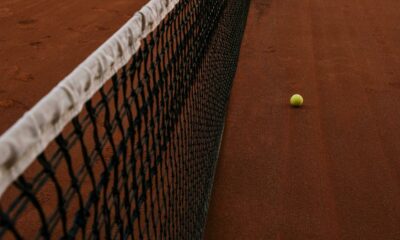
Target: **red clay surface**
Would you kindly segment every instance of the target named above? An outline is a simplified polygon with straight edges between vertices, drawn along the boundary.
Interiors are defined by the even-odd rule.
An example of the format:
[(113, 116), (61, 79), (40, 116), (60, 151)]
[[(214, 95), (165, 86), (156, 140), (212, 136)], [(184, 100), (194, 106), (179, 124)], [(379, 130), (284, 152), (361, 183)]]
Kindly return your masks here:
[[(400, 239), (400, 68), (400, 0), (334, 0), (252, 0), (251, 7), (236, 79), (233, 86), (220, 161), (218, 167), (206, 234), (207, 239)], [(305, 99), (305, 106), (300, 109), (293, 109), (288, 106), (290, 95), (299, 92)]]
[(0, 135), (8, 128), (59, 82), (125, 23), (138, 10), (149, 1), (145, 0), (72, 0), (67, 1), (49, 0), (0, 0)]
[[(400, 87), (400, 26), (400, 2), (396, 0), (377, 1), (373, 0), (307, 0), (301, 1), (279, 0), (252, 0), (237, 76), (232, 93), (220, 162), (218, 169), (205, 239), (400, 239), (400, 113), (399, 109)], [(10, 126), (74, 68), (113, 33), (147, 1), (111, 0), (58, 1), (54, 0), (1, 0), (0, 8), (0, 133)], [(300, 92), (305, 97), (305, 107), (293, 110), (288, 105), (290, 94)]]

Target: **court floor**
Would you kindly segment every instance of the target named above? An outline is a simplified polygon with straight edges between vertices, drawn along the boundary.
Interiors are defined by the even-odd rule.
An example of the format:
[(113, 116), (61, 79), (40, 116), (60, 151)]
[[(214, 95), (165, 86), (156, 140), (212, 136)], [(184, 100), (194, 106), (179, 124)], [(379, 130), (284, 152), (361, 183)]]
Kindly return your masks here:
[(115, 32), (139, 9), (149, 1), (146, 0), (137, 0), (133, 1), (125, 0), (89, 0), (81, 1), (77, 0), (67, 1), (43, 0), (1, 0), (0, 6), (0, 135), (7, 129), (59, 82)]
[[(371, 0), (337, 1), (317, 0), (292, 1), (288, 0), (252, 0), (238, 70), (231, 96), (220, 161), (218, 166), (205, 239), (400, 239), (400, 113), (399, 109), (400, 87), (400, 29), (398, 25), (400, 18), (400, 2), (395, 0), (375, 1)], [(289, 97), (295, 93), (301, 93), (305, 99), (305, 106), (300, 109), (291, 109), (288, 105)]]

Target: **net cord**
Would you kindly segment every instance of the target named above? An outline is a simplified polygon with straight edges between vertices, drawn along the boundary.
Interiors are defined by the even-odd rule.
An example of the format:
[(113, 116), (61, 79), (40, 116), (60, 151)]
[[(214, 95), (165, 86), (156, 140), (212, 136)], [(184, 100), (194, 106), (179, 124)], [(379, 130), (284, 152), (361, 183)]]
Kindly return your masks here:
[(80, 113), (84, 105), (120, 68), (124, 66), (139, 49), (142, 39), (146, 38), (148, 34), (152, 32), (168, 13), (172, 11), (179, 0), (152, 0), (139, 11), (119, 30), (66, 77), (31, 109), (0, 137), (0, 198), (9, 185), (21, 175), (47, 146), (63, 129), (72, 119)]

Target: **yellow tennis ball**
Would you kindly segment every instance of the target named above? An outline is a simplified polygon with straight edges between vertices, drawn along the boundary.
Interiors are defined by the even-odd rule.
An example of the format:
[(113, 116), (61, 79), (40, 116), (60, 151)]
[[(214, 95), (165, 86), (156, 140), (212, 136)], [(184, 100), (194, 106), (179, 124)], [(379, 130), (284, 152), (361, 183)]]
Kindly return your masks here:
[(290, 104), (295, 107), (299, 107), (302, 106), (302, 105), (304, 101), (302, 96), (298, 94), (294, 94), (290, 99)]

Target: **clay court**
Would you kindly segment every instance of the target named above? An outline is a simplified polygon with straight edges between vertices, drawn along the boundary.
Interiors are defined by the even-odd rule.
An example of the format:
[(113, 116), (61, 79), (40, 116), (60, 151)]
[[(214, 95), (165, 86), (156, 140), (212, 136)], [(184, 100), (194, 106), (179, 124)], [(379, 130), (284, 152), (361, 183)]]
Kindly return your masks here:
[[(220, 156), (217, 168), (204, 239), (400, 239), (400, 113), (399, 109), (400, 87), (400, 26), (400, 2), (396, 0), (375, 1), (371, 0), (304, 0), (300, 1), (280, 0), (252, 0), (242, 44), (237, 71), (230, 97)], [(133, 15), (147, 0), (131, 1), (126, 0), (102, 1), (89, 0), (64, 2), (43, 0), (37, 1), (5, 0), (0, 5), (0, 134), (9, 127)], [(301, 93), (305, 100), (304, 106), (297, 109), (289, 107), (289, 97), (295, 93)]]
[[(207, 239), (400, 239), (400, 194), (399, 190), (400, 170), (400, 115), (398, 109), (400, 94), (400, 49), (398, 43), (400, 38), (399, 13), (400, 2), (394, 0), (376, 1), (334, 1), (316, 0), (298, 1), (276, 0), (269, 1), (253, 0), (251, 4), (236, 77), (231, 94), (221, 156), (218, 167), (209, 217)], [(292, 109), (287, 105), (290, 95), (297, 92), (302, 93), (306, 103), (302, 109)]]
[(97, 1), (93, 0), (61, 2), (52, 0), (27, 1), (19, 0), (5, 0), (0, 3), (0, 73), (0, 81), (2, 85), (0, 89), (0, 133), (2, 133), (54, 87), (59, 82), (124, 24), (138, 10), (147, 2), (146, 0), (134, 1), (121, 0), (109, 1), (105, 0)]

